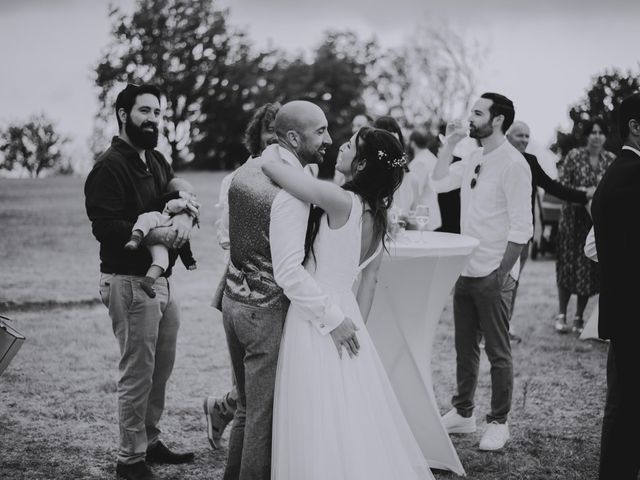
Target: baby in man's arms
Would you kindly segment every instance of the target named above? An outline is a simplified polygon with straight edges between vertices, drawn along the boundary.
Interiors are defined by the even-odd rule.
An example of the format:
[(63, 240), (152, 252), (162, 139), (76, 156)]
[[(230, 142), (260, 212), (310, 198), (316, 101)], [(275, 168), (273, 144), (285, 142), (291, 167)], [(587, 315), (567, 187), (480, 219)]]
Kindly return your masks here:
[[(131, 239), (125, 244), (125, 249), (133, 250), (137, 249), (142, 241), (153, 228), (171, 225), (172, 216), (182, 213), (188, 213), (194, 220), (194, 225), (198, 224), (199, 205), (196, 201), (195, 195), (183, 190), (177, 190), (166, 194), (163, 198), (166, 203), (162, 212), (154, 211), (141, 214), (132, 229)], [(140, 286), (150, 298), (154, 298), (156, 294), (153, 286), (156, 280), (165, 272), (169, 264), (169, 255), (168, 248), (161, 244), (145, 245), (152, 257), (152, 264), (148, 270)], [(177, 251), (183, 263), (188, 270), (195, 270), (197, 266), (191, 250), (190, 244), (188, 241)]]

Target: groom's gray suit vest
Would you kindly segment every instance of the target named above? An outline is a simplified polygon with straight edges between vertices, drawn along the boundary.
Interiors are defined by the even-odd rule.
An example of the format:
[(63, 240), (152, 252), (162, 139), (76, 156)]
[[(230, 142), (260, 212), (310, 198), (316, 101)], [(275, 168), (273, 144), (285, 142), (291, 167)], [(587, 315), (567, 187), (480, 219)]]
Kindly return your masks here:
[(270, 180), (262, 171), (260, 167), (261, 162), (259, 158), (251, 158), (243, 166), (238, 169), (231, 183), (228, 196), (229, 204), (230, 263), (228, 268), (225, 295), (234, 300), (254, 306), (265, 307), (281, 307), (286, 300), (283, 291), (276, 283), (274, 278), (269, 237), (271, 210), (275, 198), (281, 189)]

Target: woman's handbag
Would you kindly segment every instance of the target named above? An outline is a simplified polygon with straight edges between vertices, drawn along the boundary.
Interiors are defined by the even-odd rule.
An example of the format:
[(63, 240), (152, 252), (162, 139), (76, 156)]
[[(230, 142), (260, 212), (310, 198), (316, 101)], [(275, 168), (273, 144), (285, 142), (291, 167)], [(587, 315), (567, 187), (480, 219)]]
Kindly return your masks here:
[(11, 321), (9, 318), (0, 315), (0, 375), (2, 374), (18, 351), (25, 340), (24, 336), (7, 324)]

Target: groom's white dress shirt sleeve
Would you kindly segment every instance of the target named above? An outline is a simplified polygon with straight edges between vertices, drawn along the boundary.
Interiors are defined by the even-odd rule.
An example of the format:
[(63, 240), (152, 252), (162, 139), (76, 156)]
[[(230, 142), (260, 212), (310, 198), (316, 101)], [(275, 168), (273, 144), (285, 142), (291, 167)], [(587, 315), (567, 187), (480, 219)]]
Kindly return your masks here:
[[(309, 206), (283, 190), (277, 194), (271, 208), (270, 225), (270, 247), (275, 281), (282, 289), (293, 305), (300, 309), (305, 313), (319, 333), (326, 335), (340, 325), (344, 319), (344, 313), (330, 299), (322, 290), (303, 265), (305, 254), (304, 250), (306, 231), (309, 214)], [(290, 152), (281, 150), (281, 154), (284, 160), (291, 164), (301, 166), (295, 157), (289, 159)]]

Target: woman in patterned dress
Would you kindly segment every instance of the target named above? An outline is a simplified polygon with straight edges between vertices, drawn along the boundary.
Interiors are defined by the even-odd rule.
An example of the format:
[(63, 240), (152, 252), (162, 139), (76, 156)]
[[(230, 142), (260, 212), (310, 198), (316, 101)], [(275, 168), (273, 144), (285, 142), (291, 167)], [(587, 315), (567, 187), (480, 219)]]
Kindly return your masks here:
[[(581, 333), (584, 326), (583, 316), (589, 297), (599, 293), (599, 277), (596, 263), (588, 259), (583, 252), (586, 237), (592, 225), (591, 218), (584, 206), (566, 203), (563, 206), (558, 229), (556, 252), (557, 256), (556, 268), (559, 304), (559, 312), (556, 317), (555, 328), (558, 333), (566, 333), (570, 331)], [(587, 143), (585, 147), (573, 149), (566, 155), (561, 166), (559, 179), (562, 184), (574, 188), (595, 187), (616, 156), (603, 148), (608, 133), (607, 126), (600, 119), (585, 123), (585, 132), (587, 136)], [(566, 318), (567, 306), (572, 294), (577, 294), (577, 303), (576, 312), (572, 328), (567, 323)]]

